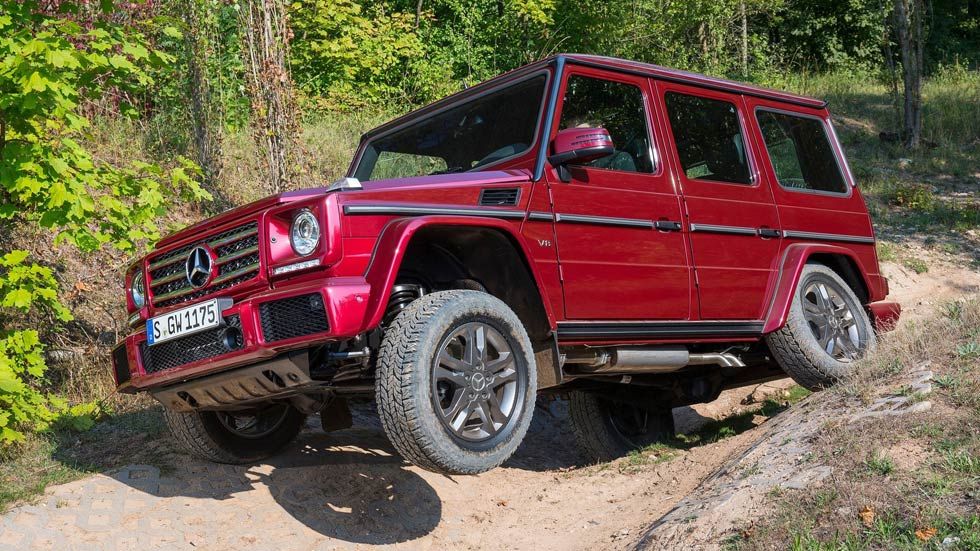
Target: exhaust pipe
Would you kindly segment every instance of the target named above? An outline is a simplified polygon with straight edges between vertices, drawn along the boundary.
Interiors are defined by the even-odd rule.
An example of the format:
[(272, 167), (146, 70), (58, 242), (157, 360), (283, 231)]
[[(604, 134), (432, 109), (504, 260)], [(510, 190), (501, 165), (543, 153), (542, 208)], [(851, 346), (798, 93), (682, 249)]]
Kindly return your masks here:
[(690, 353), (685, 347), (659, 347), (655, 348), (643, 348), (597, 349), (592, 352), (578, 352), (565, 355), (563, 363), (574, 365), (584, 372), (600, 374), (614, 374), (623, 373), (634, 374), (643, 373), (650, 374), (674, 372), (690, 365), (718, 365), (724, 367), (745, 367), (744, 362), (734, 354), (727, 352), (705, 353)]

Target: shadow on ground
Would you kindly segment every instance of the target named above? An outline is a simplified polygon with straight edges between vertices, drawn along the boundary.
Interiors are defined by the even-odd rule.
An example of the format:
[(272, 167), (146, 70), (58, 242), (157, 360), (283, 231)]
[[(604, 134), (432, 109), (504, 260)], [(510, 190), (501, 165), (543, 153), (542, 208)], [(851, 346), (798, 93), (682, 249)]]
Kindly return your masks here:
[[(313, 415), (297, 441), (269, 461), (243, 466), (220, 465), (190, 458), (178, 447), (163, 426), (158, 407), (117, 416), (79, 439), (63, 443), (61, 460), (86, 465), (94, 471), (108, 471), (111, 477), (154, 498), (235, 499), (242, 523), (264, 518), (274, 523), (279, 512), (270, 509), (270, 499), (288, 515), (322, 536), (357, 544), (391, 544), (416, 540), (434, 531), (443, 518), (443, 502), (433, 484), (459, 484), (459, 478), (425, 474), (403, 461), (388, 442), (372, 405), (361, 404), (354, 407), (354, 428), (327, 434), (318, 429), (319, 419)], [(577, 450), (563, 400), (539, 403), (527, 438), (514, 456), (503, 467), (528, 471), (556, 471), (582, 467), (588, 464)], [(687, 424), (703, 419), (692, 410), (675, 412), (678, 418), (687, 414)]]

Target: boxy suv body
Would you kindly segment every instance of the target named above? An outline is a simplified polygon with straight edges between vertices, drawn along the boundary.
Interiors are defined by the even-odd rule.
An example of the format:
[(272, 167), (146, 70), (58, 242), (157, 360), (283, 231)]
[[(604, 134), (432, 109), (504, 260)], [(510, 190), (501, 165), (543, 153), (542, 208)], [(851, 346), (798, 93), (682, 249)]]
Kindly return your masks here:
[(611, 458), (670, 434), (672, 407), (713, 400), (725, 388), (789, 375), (808, 388), (820, 388), (843, 376), (875, 344), (875, 331), (892, 327), (900, 314), (878, 269), (872, 225), (823, 101), (623, 60), (581, 55), (561, 55), (520, 68), (385, 124), (363, 136), (346, 179), (326, 187), (273, 196), (219, 215), (163, 239), (152, 253), (132, 265), (126, 276), (131, 332), (112, 354), (120, 392), (148, 391), (164, 405), (172, 433), (193, 452), (219, 462), (248, 462), (271, 454), (294, 438), (308, 414), (319, 413), (326, 430), (349, 426), (351, 399), (375, 399), (384, 429), (399, 453), (419, 466), (446, 473), (476, 473), (495, 467), (508, 458), (525, 436), (537, 394), (569, 396), (571, 419), (583, 450), (595, 460)]

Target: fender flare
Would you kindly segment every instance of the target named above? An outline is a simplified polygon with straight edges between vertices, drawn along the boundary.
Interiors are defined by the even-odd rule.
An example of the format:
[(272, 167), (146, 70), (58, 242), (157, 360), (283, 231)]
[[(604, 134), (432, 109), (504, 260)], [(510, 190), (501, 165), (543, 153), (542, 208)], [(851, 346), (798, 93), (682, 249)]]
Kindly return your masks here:
[(527, 267), (534, 282), (551, 331), (555, 331), (557, 326), (556, 319), (536, 266), (531, 262), (526, 241), (511, 222), (499, 219), (469, 216), (454, 216), (434, 215), (406, 218), (398, 218), (391, 221), (383, 228), (377, 240), (365, 277), (370, 286), (371, 292), (367, 307), (363, 331), (373, 329), (379, 325), (383, 317), (389, 297), (409, 244), (416, 233), (423, 228), (439, 226), (452, 226), (485, 228), (499, 231), (514, 242)]
[(778, 269), (778, 274), (773, 292), (773, 296), (767, 313), (763, 330), (764, 335), (778, 330), (786, 323), (802, 270), (812, 255), (817, 254), (831, 254), (843, 256), (854, 262), (866, 288), (871, 294), (874, 288), (868, 276), (864, 265), (851, 249), (834, 245), (819, 243), (798, 243), (787, 246), (783, 254)]

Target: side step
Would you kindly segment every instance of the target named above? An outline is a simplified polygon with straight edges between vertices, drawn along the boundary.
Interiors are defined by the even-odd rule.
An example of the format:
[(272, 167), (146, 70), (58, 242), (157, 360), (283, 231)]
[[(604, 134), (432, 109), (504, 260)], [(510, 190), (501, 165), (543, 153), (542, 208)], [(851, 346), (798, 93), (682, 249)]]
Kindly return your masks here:
[(601, 374), (652, 374), (673, 372), (692, 365), (714, 365), (737, 368), (747, 366), (738, 356), (727, 351), (706, 353), (690, 353), (687, 348), (678, 346), (668, 347), (643, 347), (599, 348), (579, 350), (562, 354), (562, 365), (574, 366), (574, 373)]

